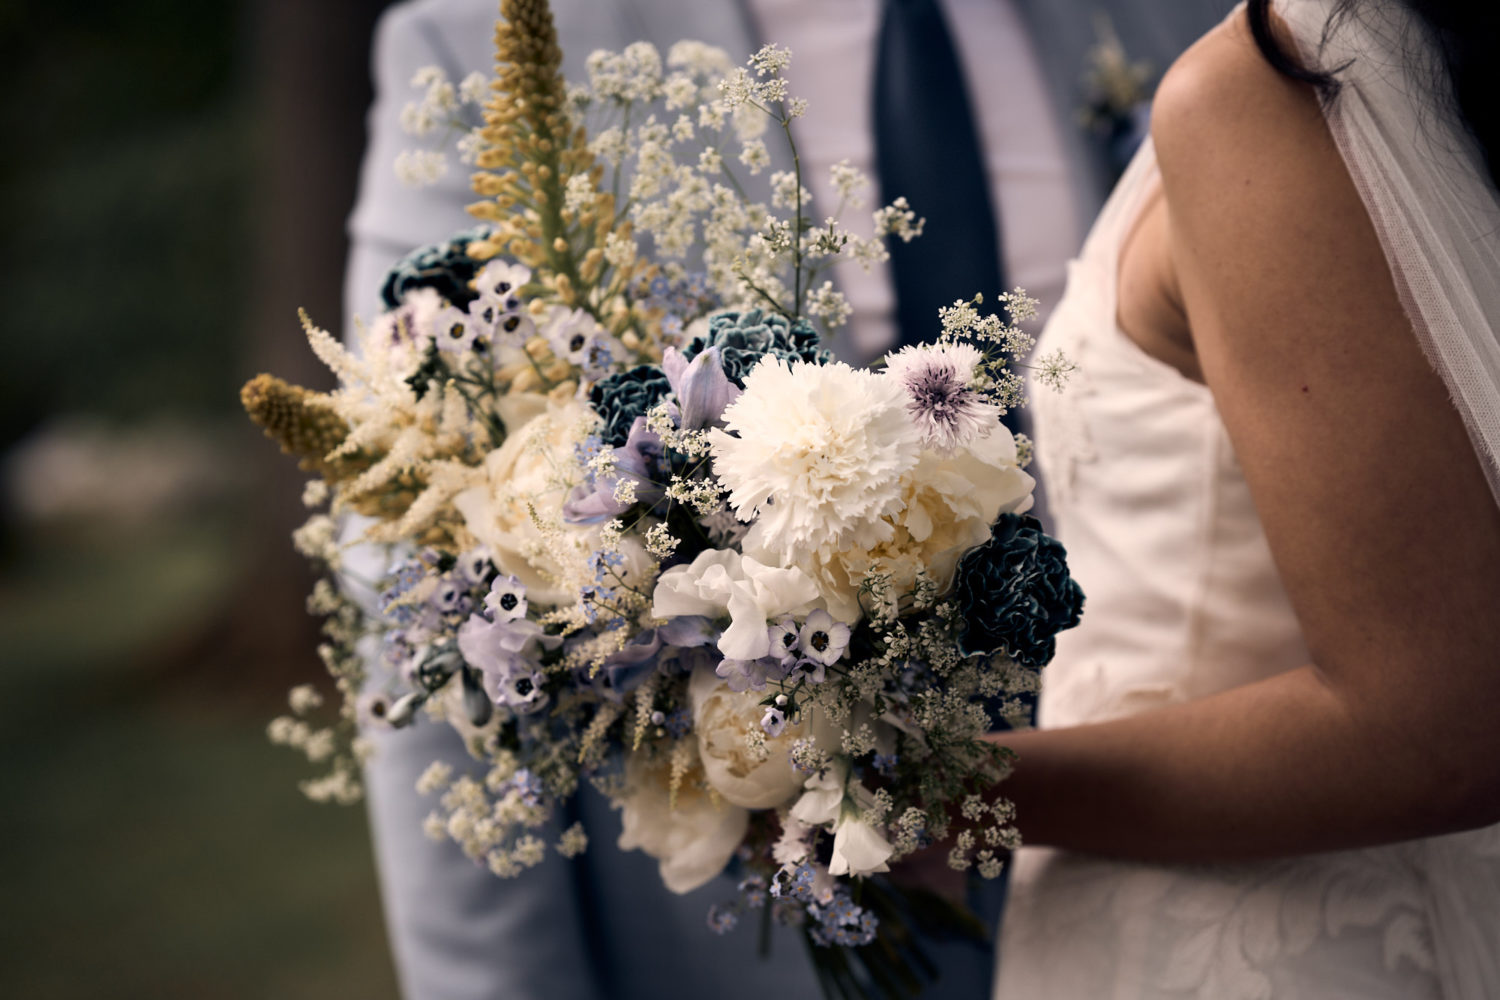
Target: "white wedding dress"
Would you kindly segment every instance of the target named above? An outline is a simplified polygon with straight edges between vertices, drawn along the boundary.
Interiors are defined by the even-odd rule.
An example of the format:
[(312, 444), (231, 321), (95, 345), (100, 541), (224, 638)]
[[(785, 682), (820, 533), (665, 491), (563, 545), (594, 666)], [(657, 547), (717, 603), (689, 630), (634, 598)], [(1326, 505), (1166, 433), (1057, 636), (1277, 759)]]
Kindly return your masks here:
[[(1040, 339), (1039, 352), (1063, 348), (1081, 370), (1064, 392), (1032, 391), (1038, 458), (1058, 532), (1087, 599), (1082, 625), (1059, 636), (1056, 659), (1045, 671), (1039, 718), (1049, 728), (1118, 717), (1218, 692), (1305, 664), (1310, 658), (1278, 576), (1247, 487), (1210, 390), (1142, 352), (1116, 325), (1118, 248), (1160, 179), (1149, 141), (1117, 187), (1070, 272), (1068, 288)], [(1269, 863), (1213, 866), (1172, 866), (1117, 862), (1039, 847), (1018, 851), (999, 948), (995, 1000), (1298, 1000), (1302, 998), (1493, 1000), (1500, 997), (1500, 827), (1465, 834)], [(1422, 255), (1404, 246), (1388, 254), (1415, 324), (1460, 299), (1450, 292), (1436, 306), (1409, 288)], [(1316, 53), (1328, 2), (1292, 0), (1277, 5), (1306, 52)], [(1348, 162), (1361, 155), (1359, 125), (1329, 120)], [(1380, 189), (1365, 170), (1358, 178), (1373, 216), (1378, 212)], [(1345, 93), (1345, 116), (1363, 112), (1361, 93)], [(1377, 227), (1389, 247), (1396, 224), (1385, 219)], [(1484, 422), (1466, 411), (1480, 448)], [(1492, 323), (1496, 299), (1478, 301)]]

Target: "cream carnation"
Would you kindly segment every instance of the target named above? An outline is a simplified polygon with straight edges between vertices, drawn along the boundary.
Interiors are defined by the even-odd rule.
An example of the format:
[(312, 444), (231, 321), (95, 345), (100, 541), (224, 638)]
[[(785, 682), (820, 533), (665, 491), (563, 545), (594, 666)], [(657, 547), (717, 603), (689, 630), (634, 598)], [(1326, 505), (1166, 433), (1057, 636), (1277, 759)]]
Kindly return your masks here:
[(785, 560), (806, 547), (872, 545), (890, 532), (882, 517), (900, 509), (902, 479), (920, 459), (920, 436), (906, 413), (907, 397), (898, 381), (840, 363), (816, 365), (765, 357), (746, 376), (744, 393), (723, 412), (726, 429), (710, 432), (715, 472), (730, 492), (729, 502), (742, 520), (756, 519), (761, 545)]

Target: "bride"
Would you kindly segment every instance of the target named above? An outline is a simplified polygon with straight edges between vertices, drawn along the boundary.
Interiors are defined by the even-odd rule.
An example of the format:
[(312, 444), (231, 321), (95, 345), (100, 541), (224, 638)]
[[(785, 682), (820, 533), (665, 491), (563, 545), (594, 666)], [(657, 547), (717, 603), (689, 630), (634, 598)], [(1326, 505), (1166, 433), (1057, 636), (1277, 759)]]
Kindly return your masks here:
[(1004, 737), (1021, 757), (1006, 787), (1030, 847), (1019, 852), (1001, 941), (996, 997), (1005, 1000), (1127, 998), (1489, 998), (1500, 990), (1500, 552), (1500, 199), (1500, 122), (1488, 98), (1497, 21), (1490, 5), (1386, 0), (1259, 0), (1239, 9), (1172, 67), (1157, 96), (1152, 135), (1097, 222), (1039, 349), (1065, 348), (1081, 373), (1061, 396), (1035, 392), (1039, 461), (1074, 572), (1089, 598), (1082, 626), (1062, 635), (1045, 679), (1040, 730)]

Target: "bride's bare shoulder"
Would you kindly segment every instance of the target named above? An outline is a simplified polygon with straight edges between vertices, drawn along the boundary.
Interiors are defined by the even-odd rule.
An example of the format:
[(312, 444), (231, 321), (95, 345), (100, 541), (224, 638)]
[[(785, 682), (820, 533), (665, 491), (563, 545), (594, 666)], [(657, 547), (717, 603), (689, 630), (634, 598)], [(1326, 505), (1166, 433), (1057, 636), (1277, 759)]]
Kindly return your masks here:
[[(1242, 11), (1206, 34), (1171, 66), (1159, 86), (1153, 106), (1152, 136), (1168, 193), (1186, 199), (1215, 198), (1256, 178), (1271, 182), (1295, 178), (1300, 188), (1349, 183), (1326, 127), (1315, 89), (1287, 78), (1271, 66), (1258, 49)], [(1291, 51), (1290, 38), (1283, 38), (1283, 47)]]

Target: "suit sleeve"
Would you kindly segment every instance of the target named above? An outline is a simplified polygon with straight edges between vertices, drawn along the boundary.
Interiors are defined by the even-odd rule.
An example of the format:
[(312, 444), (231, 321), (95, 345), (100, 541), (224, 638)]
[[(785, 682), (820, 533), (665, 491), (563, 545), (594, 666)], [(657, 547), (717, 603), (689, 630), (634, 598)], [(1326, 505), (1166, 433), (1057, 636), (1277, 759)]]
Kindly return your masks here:
[[(433, 842), (422, 832), (422, 820), (435, 803), (415, 792), (417, 776), (434, 760), (448, 761), (458, 773), (483, 774), (450, 728), (421, 717), (412, 728), (396, 733), (370, 733), (377, 749), (366, 769), (369, 814), (388, 931), (404, 996), (414, 1000), (588, 1000), (601, 996), (586, 945), (576, 865), (554, 857), (514, 879), (501, 879), (466, 857), (452, 841)], [(443, 6), (400, 4), (387, 12), (377, 28), (373, 56), (376, 98), (368, 117), (368, 139), (357, 204), (349, 222), (350, 252), (345, 281), (345, 317), (373, 317), (379, 309), (378, 290), (387, 268), (416, 245), (437, 240), (467, 225), (465, 171), (454, 161), (443, 185), (416, 190), (400, 184), (392, 167), (398, 151), (417, 142), (401, 132), (399, 111), (415, 94), (408, 84), (418, 68), (441, 64), (456, 80), (476, 67), (460, 66), (443, 39), (452, 26)], [(487, 19), (493, 17), (488, 1), (466, 5)], [(555, 826), (538, 833), (554, 843), (558, 832)]]

